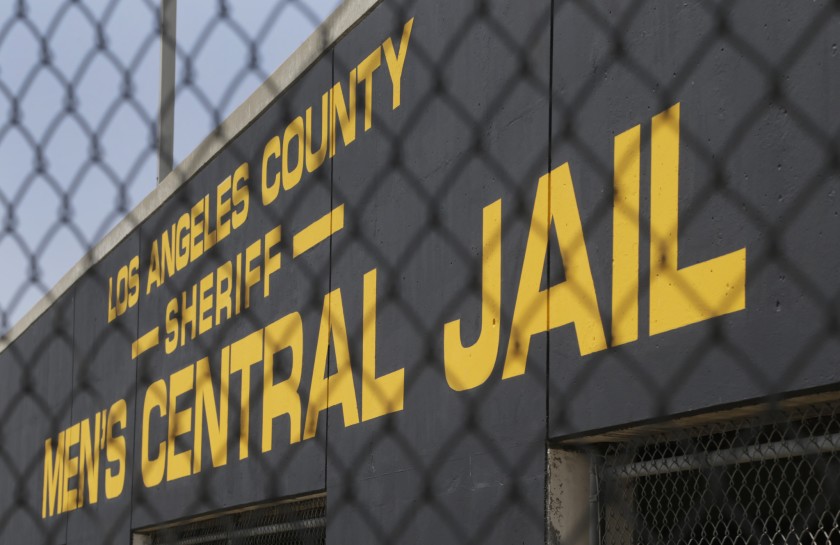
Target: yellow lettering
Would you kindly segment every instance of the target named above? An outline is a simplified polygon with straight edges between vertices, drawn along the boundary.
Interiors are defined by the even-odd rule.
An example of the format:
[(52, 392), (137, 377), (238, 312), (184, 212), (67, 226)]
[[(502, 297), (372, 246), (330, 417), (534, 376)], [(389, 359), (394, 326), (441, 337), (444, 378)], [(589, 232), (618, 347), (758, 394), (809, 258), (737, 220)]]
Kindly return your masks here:
[(211, 223), (210, 218), (210, 196), (206, 194), (203, 200), (204, 204), (204, 216), (203, 220), (204, 225), (203, 240), (204, 241), (203, 248), (204, 252), (209, 251), (216, 243), (216, 231), (210, 228)]
[(64, 450), (65, 436), (65, 432), (63, 431), (58, 434), (56, 449), (53, 451), (53, 446), (52, 437), (45, 440), (44, 472), (42, 502), (42, 518), (46, 518), (62, 512), (64, 504), (62, 495), (63, 491)]
[(125, 430), (127, 423), (127, 408), (125, 400), (121, 399), (112, 405), (108, 413), (105, 438), (106, 456), (109, 463), (118, 463), (118, 469), (108, 468), (105, 474), (105, 494), (107, 499), (112, 499), (121, 495), (124, 487), (126, 462), (126, 445), (125, 436), (114, 436), (114, 429)]
[(64, 454), (64, 472), (63, 470), (64, 489), (63, 493), (64, 505), (62, 512), (67, 512), (75, 510), (78, 505), (78, 488), (71, 488), (70, 480), (79, 475), (79, 455), (71, 456), (70, 452), (73, 447), (79, 445), (80, 435), (80, 424), (76, 423), (66, 430)]
[(279, 250), (273, 255), (271, 254), (272, 250), (276, 249), (279, 245), (281, 241), (281, 227), (278, 226), (268, 232), (265, 237), (264, 262), (265, 271), (264, 272), (264, 297), (267, 298), (270, 296), (270, 288), (271, 284), (270, 279), (271, 274), (275, 273), (281, 269), (281, 256)]
[(482, 257), (481, 329), (478, 338), (471, 346), (462, 346), (461, 319), (444, 324), (444, 366), (447, 382), (453, 390), (462, 391), (474, 388), (484, 383), (492, 373), (498, 354), (501, 312), (501, 242), (502, 232), (501, 225), (502, 211), (501, 200), (497, 200), (483, 209)]
[(328, 114), (329, 109), (330, 91), (324, 93), (322, 97), (321, 114), (321, 140), (320, 145), (317, 151), (313, 151), (312, 146), (312, 107), (306, 109), (306, 127), (305, 131), (306, 153), (305, 158), (307, 171), (311, 173), (318, 169), (325, 161), (327, 150), (327, 139), (329, 131), (328, 124), (329, 119)]
[(401, 101), (401, 81), (408, 47), (411, 33), (413, 27), (414, 17), (405, 24), (402, 35), (398, 55), (395, 51), (392, 39), (389, 37), (382, 45), (393, 88), (393, 109), (399, 108)]
[[(283, 188), (287, 190), (291, 189), (298, 184), (302, 176), (304, 164), (304, 147), (303, 143), (304, 125), (304, 120), (298, 115), (287, 127), (284, 133), (282, 158)], [(289, 160), (290, 158), (289, 149), (291, 142), (297, 138), (297, 156), (294, 167), (295, 168), (289, 169)]]
[(193, 473), (197, 473), (201, 470), (203, 441), (203, 422), (206, 422), (212, 462), (213, 467), (220, 467), (227, 463), (228, 416), (230, 349), (226, 346), (222, 351), (218, 413), (216, 404), (208, 358), (203, 358), (196, 363), (196, 399), (194, 453), (193, 462)]
[(613, 246), (612, 311), (612, 347), (638, 340), (639, 258), (640, 158), (641, 135), (640, 125), (638, 125), (615, 137), (614, 156)]
[(274, 136), (269, 140), (264, 149), (262, 164), (262, 201), (263, 205), (268, 205), (275, 201), (279, 194), (281, 183), (280, 170), (277, 171), (272, 180), (269, 174), (268, 169), (269, 159), (276, 159), (280, 158), (281, 151), (281, 144), (279, 136)]
[[(532, 336), (574, 322), (581, 356), (605, 349), (606, 341), (599, 311), (581, 223), (568, 162), (540, 178), (535, 203), (512, 321), (510, 339), (505, 360), (503, 379), (519, 376), (525, 372), (528, 350)], [(564, 265), (565, 281), (540, 291), (548, 245), (549, 227), (553, 222)]]
[(129, 274), (128, 267), (124, 266), (119, 269), (116, 284), (116, 316), (120, 316), (124, 314), (128, 307), (128, 272)]
[(181, 411), (177, 411), (177, 398), (188, 393), (193, 389), (194, 379), (194, 366), (191, 365), (172, 374), (170, 378), (170, 384), (168, 412), (167, 462), (166, 481), (172, 481), (190, 475), (192, 450), (188, 449), (176, 454), (177, 438), (191, 431), (192, 419), (192, 408), (187, 408)]
[(213, 311), (214, 299), (213, 295), (214, 281), (214, 274), (210, 273), (201, 279), (199, 286), (199, 334), (202, 334), (210, 330), (213, 326)]
[(156, 288), (160, 286), (163, 281), (160, 260), (160, 254), (158, 242), (157, 240), (153, 240), (150, 255), (150, 262), (147, 283), (146, 295), (149, 295), (153, 286)]
[[(357, 424), (359, 420), (359, 414), (350, 359), (341, 293), (339, 288), (325, 296), (317, 343), (304, 431), (304, 439), (310, 439), (316, 435), (319, 416), (321, 412), (334, 406), (341, 405), (345, 428)], [(336, 373), (325, 378), (327, 368), (329, 339), (332, 336), (336, 361)]]
[(117, 310), (115, 301), (115, 297), (113, 277), (109, 277), (108, 305), (108, 323), (112, 322), (117, 316)]
[(357, 68), (358, 83), (365, 82), (365, 93), (364, 128), (365, 131), (369, 130), (372, 126), (373, 83), (373, 72), (381, 66), (381, 49), (377, 47), (366, 59), (362, 61)]
[(223, 264), (216, 270), (216, 324), (222, 323), (222, 312), (224, 311), (224, 320), (231, 318), (232, 306), (231, 299), (233, 270), (232, 263), (229, 261)]
[(200, 200), (191, 208), (190, 215), (190, 262), (193, 262), (203, 254), (204, 248), (203, 234), (205, 229), (205, 221), (204, 217), (205, 213), (204, 204), (204, 200)]
[(241, 460), (247, 458), (249, 453), (250, 407), (250, 387), (251, 378), (250, 367), (262, 360), (263, 340), (263, 330), (259, 330), (238, 341), (231, 345), (230, 368), (231, 373), (239, 372), (241, 377), (239, 455)]
[(395, 412), (403, 410), (404, 404), (404, 369), (399, 369), (380, 377), (376, 377), (376, 319), (377, 292), (376, 288), (377, 272), (375, 268), (363, 276), (363, 330), (362, 334), (363, 344), (362, 403), (362, 420), (366, 421)]
[(144, 401), (142, 416), (141, 451), (141, 474), (144, 485), (148, 488), (156, 486), (163, 480), (166, 464), (166, 454), (167, 443), (165, 439), (158, 446), (158, 454), (156, 458), (152, 459), (149, 451), (150, 425), (150, 417), (153, 410), (157, 408), (161, 417), (165, 417), (167, 413), (166, 401), (167, 395), (167, 389), (166, 382), (162, 379), (151, 384), (147, 390)]
[(653, 118), (651, 140), (651, 199), (650, 288), (650, 334), (654, 335), (715, 317), (745, 309), (746, 248), (742, 248), (734, 252), (680, 269), (678, 265), (678, 238), (679, 136), (680, 104), (676, 105)]
[[(263, 409), (262, 432), (262, 452), (268, 452), (272, 449), (273, 421), (281, 415), (288, 415), (290, 428), (290, 445), (299, 442), (301, 435), (301, 402), (299, 392), (303, 363), (303, 325), (299, 313), (292, 313), (276, 321), (265, 328), (263, 372)], [(286, 349), (290, 350), (292, 362), (289, 378), (274, 384), (274, 357)]]
[(216, 242), (220, 242), (226, 238), (230, 234), (231, 230), (230, 218), (227, 217), (231, 210), (231, 202), (227, 195), (231, 192), (232, 184), (232, 177), (228, 175), (219, 185), (217, 189), (217, 204), (216, 213), (217, 221), (216, 225), (217, 229)]
[(177, 249), (177, 224), (173, 224), (170, 237), (169, 231), (163, 231), (161, 239), (161, 284), (168, 278), (172, 277), (178, 269), (176, 261)]
[(128, 272), (128, 308), (133, 308), (137, 303), (139, 299), (140, 280), (139, 275), (139, 256), (135, 256), (129, 261)]
[(246, 248), (245, 257), (245, 277), (244, 308), (250, 308), (251, 290), (260, 280), (261, 274), (261, 265), (252, 266), (254, 261), (258, 259), (261, 253), (261, 241), (257, 240)]
[(197, 297), (197, 286), (193, 285), (189, 292), (191, 299), (188, 305), (188, 291), (183, 291), (181, 297), (180, 330), (181, 345), (183, 346), (187, 341), (186, 331), (188, 324), (190, 329), (190, 339), (195, 339), (197, 331), (197, 308), (198, 304)]
[(190, 221), (190, 213), (184, 213), (179, 219), (176, 225), (178, 251), (175, 257), (176, 270), (181, 271), (190, 263)]
[[(340, 82), (334, 85), (330, 92), (330, 108), (331, 112), (330, 135), (330, 157), (334, 156), (336, 152), (336, 145), (337, 127), (340, 126), (341, 132), (345, 147), (352, 143), (355, 139), (356, 131), (356, 89), (357, 85), (356, 78), (356, 69), (352, 69), (349, 76), (348, 93), (348, 100), (346, 103)], [(338, 124), (335, 122), (338, 118)]]
[(249, 210), (249, 192), (248, 188), (249, 174), (249, 164), (246, 162), (240, 165), (234, 173), (233, 189), (232, 200), (234, 208), (231, 221), (234, 230), (243, 225), (247, 218)]
[(88, 504), (94, 504), (98, 502), (100, 455), (100, 448), (99, 450), (102, 413), (96, 413), (94, 424), (94, 432), (92, 438), (90, 427), (91, 422), (89, 418), (82, 421), (81, 426), (80, 458), (81, 466), (79, 474), (79, 493), (77, 507), (84, 506), (86, 485), (88, 493)]
[(170, 354), (178, 347), (179, 333), (179, 328), (177, 315), (178, 313), (178, 298), (176, 297), (168, 302), (165, 313), (166, 317), (166, 329), (167, 335), (165, 341), (165, 353)]

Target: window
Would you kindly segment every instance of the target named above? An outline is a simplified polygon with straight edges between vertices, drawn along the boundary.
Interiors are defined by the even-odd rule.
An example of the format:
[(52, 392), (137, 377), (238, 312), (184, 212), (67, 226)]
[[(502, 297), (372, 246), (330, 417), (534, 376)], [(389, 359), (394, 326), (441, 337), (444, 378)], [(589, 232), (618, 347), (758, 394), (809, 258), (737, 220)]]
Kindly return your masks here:
[(323, 495), (304, 499), (254, 507), (248, 509), (222, 513), (212, 516), (154, 529), (141, 531), (135, 534), (134, 543), (138, 545), (253, 545), (269, 543), (283, 545), (313, 545), (324, 544), (326, 539), (325, 524), (326, 499)]
[(577, 442), (577, 451), (550, 450), (549, 483), (549, 527), (568, 542), (579, 543), (665, 545), (840, 544), (840, 402), (814, 400), (787, 401), (779, 405), (746, 408), (621, 431)]

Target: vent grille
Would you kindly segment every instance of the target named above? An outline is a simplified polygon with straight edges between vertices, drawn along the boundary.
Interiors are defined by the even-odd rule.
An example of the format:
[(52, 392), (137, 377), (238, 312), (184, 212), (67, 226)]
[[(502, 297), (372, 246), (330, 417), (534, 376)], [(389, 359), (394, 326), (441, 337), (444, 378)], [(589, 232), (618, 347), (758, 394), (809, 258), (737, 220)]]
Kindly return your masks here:
[(220, 514), (215, 516), (141, 533), (142, 543), (150, 545), (251, 545), (266, 544), (291, 545), (316, 545), (325, 543), (326, 507), (325, 497), (320, 496), (313, 498)]
[(840, 544), (840, 411), (837, 404), (821, 404), (688, 428), (607, 445), (598, 470), (601, 544), (689, 544), (693, 545), (766, 544)]

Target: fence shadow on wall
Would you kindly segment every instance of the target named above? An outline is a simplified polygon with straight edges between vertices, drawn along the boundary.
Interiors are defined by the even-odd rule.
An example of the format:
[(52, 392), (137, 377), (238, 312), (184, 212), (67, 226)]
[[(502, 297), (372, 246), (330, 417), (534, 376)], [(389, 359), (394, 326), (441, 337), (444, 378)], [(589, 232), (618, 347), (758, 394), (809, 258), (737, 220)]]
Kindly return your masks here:
[[(198, 103), (186, 125), (212, 120), (219, 127), (139, 206), (131, 210), (155, 161), (156, 107), (143, 93), (160, 44), (156, 3), (127, 18), (118, 3), (57, 2), (54, 14), (20, 1), (0, 17), (0, 160), (9, 165), (0, 187), (3, 214), (0, 385), (0, 543), (214, 543), (218, 542), (455, 543), (653, 542), (658, 543), (837, 543), (837, 291), (840, 139), (838, 7), (835, 3), (606, 1), (398, 0), (345, 2), (278, 73), (261, 58), (289, 25), (318, 24), (315, 8), (298, 0), (280, 0), (257, 9), (220, 2), (192, 45), (179, 44), (177, 94)], [(239, 47), (245, 58), (208, 64), (220, 88), (197, 85), (199, 60)], [(239, 87), (251, 79), (265, 83), (225, 122), (221, 120)], [(86, 254), (63, 281), (52, 269), (76, 247)], [(586, 509), (555, 510), (558, 490)], [(551, 469), (570, 460), (582, 469), (564, 474)], [(122, 34), (138, 36), (133, 48), (116, 47)], [(33, 292), (46, 298), (25, 318)], [(140, 130), (121, 129), (128, 114)]]

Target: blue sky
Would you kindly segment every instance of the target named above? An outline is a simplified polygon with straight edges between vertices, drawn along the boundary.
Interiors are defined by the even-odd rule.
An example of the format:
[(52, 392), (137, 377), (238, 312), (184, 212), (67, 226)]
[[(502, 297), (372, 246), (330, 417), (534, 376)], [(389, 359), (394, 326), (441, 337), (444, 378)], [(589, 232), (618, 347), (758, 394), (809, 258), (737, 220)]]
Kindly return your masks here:
[[(24, 2), (6, 0), (0, 3), (0, 228), (0, 332), (7, 330), (27, 312), (71, 267), (156, 185), (157, 161), (152, 145), (152, 125), (158, 108), (160, 49), (156, 33), (158, 0), (31, 0)], [(175, 162), (188, 155), (215, 126), (216, 119), (223, 119), (293, 52), (342, 0), (178, 0), (178, 36), (179, 56), (176, 66), (179, 88), (175, 108)], [(248, 40), (255, 40), (258, 62), (255, 69), (247, 69), (251, 56)], [(186, 59), (190, 59), (192, 85), (184, 85)], [(100, 33), (106, 48), (97, 47)], [(97, 150), (102, 160), (91, 161)]]

